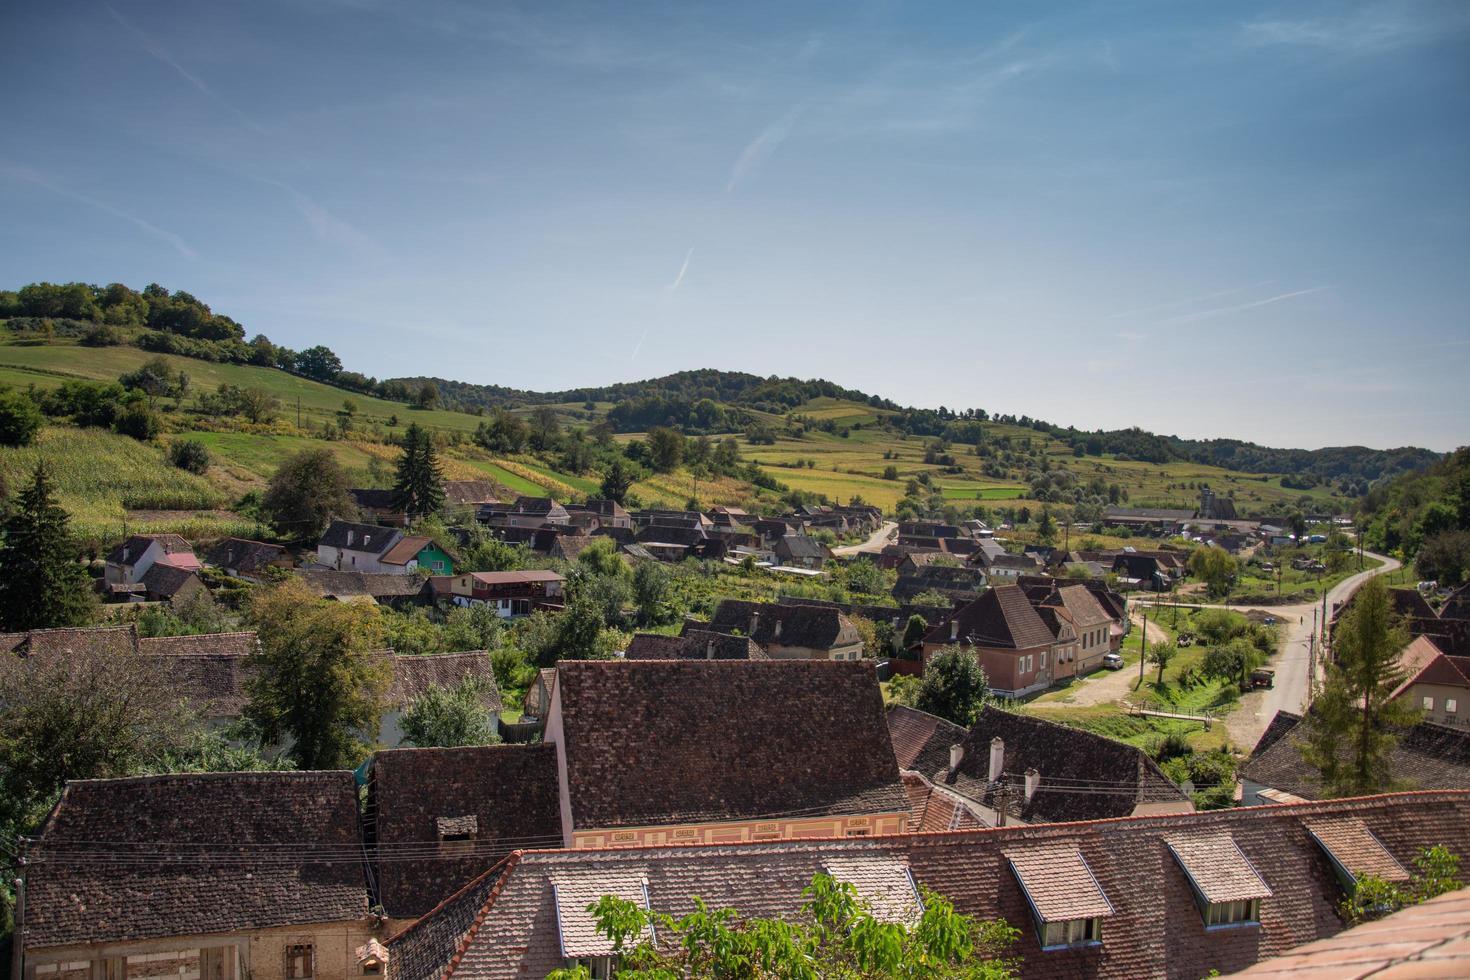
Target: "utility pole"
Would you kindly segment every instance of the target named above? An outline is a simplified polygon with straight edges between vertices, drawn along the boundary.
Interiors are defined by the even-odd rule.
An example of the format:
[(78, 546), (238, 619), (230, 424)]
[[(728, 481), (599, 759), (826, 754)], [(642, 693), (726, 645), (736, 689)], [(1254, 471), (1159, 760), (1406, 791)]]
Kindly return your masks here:
[(25, 876), (27, 839), (22, 837), (17, 840), (20, 851), (18, 859), (19, 874), (14, 881), (14, 891), (15, 897), (10, 976), (17, 979), (23, 976), (24, 949), (27, 930), (25, 916)]
[(1315, 686), (1316, 680), (1316, 649), (1317, 611), (1314, 606), (1313, 612), (1314, 614), (1314, 621), (1311, 634), (1309, 636), (1309, 692)]
[(1137, 689), (1141, 690), (1144, 680), (1144, 675), (1146, 659), (1146, 634), (1148, 619), (1146, 609), (1143, 614), (1143, 623), (1140, 638), (1140, 675)]

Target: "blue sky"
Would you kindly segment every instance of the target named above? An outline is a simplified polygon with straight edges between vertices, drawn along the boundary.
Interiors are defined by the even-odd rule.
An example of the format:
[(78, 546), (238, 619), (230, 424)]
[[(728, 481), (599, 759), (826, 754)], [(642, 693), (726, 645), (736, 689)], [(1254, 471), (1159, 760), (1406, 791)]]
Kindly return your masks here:
[(0, 281), (156, 282), (187, 290), (281, 344), (333, 346), (351, 368), (382, 377), (424, 374), (537, 389), (582, 387), (705, 366), (828, 379), (915, 405), (977, 406), (1091, 428), (1132, 425), (1189, 436), (1236, 436), (1274, 445), (1458, 446), (1470, 440), (1470, 3), (1160, 3), (500, 4), (470, 0), (253, 0), (249, 3), (17, 0), (1, 5)]

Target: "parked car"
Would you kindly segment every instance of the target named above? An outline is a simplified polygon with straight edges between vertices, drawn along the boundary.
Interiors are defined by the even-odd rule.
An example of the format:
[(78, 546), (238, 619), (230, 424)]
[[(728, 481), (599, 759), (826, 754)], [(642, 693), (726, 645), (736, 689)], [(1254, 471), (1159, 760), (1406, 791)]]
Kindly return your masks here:
[(1121, 669), (1124, 665), (1124, 660), (1120, 654), (1114, 652), (1110, 652), (1103, 655), (1101, 662), (1104, 667), (1111, 670), (1116, 670)]
[(1273, 626), (1278, 624), (1278, 620), (1276, 617), (1268, 615), (1263, 620), (1264, 625)]
[(1252, 671), (1250, 675), (1250, 680), (1252, 688), (1274, 688), (1274, 670), (1263, 668), (1259, 668)]

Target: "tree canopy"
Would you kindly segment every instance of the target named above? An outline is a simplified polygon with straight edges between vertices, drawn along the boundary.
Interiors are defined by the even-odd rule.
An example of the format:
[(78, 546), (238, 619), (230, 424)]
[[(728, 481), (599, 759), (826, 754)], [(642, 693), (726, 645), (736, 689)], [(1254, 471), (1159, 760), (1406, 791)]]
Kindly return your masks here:
[(44, 464), (37, 464), (31, 482), (20, 491), (3, 526), (4, 536), (0, 546), (0, 629), (11, 632), (82, 625), (90, 620), (95, 603), (87, 570), (78, 561), (78, 550), (69, 531), (69, 515), (55, 501), (49, 472)]

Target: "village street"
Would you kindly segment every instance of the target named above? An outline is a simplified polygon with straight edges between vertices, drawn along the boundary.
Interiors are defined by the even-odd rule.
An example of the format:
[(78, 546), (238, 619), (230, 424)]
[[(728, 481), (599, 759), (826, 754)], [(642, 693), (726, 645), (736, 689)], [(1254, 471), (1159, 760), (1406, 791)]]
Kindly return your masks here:
[(897, 530), (897, 523), (890, 521), (886, 521), (869, 538), (859, 544), (836, 547), (831, 549), (834, 556), (845, 557), (860, 554), (877, 554), (890, 542)]

